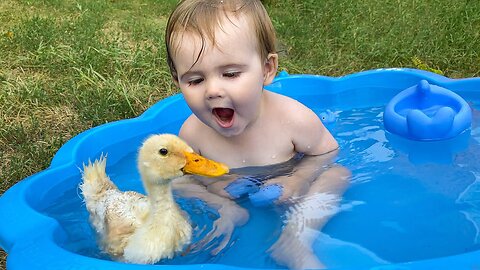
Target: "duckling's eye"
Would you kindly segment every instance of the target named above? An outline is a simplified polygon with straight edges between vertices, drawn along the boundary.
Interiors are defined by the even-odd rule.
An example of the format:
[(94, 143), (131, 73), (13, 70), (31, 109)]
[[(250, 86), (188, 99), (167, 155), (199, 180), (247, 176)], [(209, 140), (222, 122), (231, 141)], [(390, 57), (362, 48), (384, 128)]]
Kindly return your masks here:
[(168, 154), (168, 150), (166, 148), (162, 148), (159, 150), (159, 154), (163, 156), (166, 156)]

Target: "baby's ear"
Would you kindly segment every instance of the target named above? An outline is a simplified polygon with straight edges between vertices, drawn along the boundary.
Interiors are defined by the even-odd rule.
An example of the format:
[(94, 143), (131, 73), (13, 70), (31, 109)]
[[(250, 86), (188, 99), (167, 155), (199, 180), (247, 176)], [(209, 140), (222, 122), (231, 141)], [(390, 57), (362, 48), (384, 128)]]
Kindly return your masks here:
[(268, 55), (264, 65), (264, 85), (268, 85), (272, 82), (276, 75), (278, 67), (278, 54), (274, 53), (273, 53), (268, 54)]

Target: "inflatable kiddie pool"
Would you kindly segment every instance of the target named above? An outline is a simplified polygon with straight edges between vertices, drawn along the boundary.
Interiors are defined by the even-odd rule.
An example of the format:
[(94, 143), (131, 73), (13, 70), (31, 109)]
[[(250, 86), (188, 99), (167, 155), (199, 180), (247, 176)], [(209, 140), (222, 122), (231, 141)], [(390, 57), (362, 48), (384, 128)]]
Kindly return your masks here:
[[(351, 185), (344, 195), (341, 210), (322, 230), (314, 244), (315, 252), (329, 268), (344, 269), (372, 268), (379, 269), (474, 269), (480, 266), (480, 153), (480, 120), (475, 110), (480, 103), (480, 78), (451, 79), (432, 73), (411, 69), (377, 69), (336, 78), (313, 75), (290, 75), (282, 72), (268, 88), (273, 91), (293, 97), (311, 108), (322, 117), (326, 125), (339, 142), (341, 149), (337, 162), (353, 171)], [(281, 268), (268, 255), (268, 249), (278, 237), (282, 224), (279, 212), (268, 208), (256, 208), (243, 199), (237, 202), (251, 211), (250, 221), (234, 233), (232, 242), (220, 255), (212, 256), (207, 252), (188, 255), (154, 265), (139, 265), (114, 262), (96, 249), (94, 234), (88, 224), (88, 216), (77, 188), (81, 178), (79, 168), (86, 162), (108, 152), (107, 171), (121, 188), (142, 191), (135, 168), (135, 152), (142, 140), (152, 133), (177, 133), (181, 124), (190, 112), (181, 95), (174, 95), (157, 103), (139, 117), (105, 124), (83, 132), (66, 143), (53, 158), (50, 167), (21, 181), (3, 194), (0, 199), (0, 245), (8, 254), (7, 269), (272, 269)], [(465, 99), (473, 112), (470, 125), (454, 136), (433, 142), (414, 141), (385, 130), (383, 120), (385, 105), (402, 91), (419, 84), (422, 80), (453, 92)], [(216, 215), (199, 203), (186, 200), (180, 203), (199, 227), (210, 226)], [(128, 178), (134, 178), (134, 182), (122, 181)]]

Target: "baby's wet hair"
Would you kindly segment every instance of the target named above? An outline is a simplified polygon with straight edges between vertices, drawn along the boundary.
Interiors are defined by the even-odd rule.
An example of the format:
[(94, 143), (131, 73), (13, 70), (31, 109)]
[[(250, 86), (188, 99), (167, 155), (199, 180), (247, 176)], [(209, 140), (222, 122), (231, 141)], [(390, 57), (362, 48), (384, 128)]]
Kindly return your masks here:
[(257, 42), (258, 51), (262, 59), (267, 59), (268, 55), (272, 53), (276, 53), (276, 40), (275, 31), (269, 16), (260, 0), (182, 0), (178, 4), (170, 16), (167, 25), (165, 37), (165, 41), (167, 50), (167, 60), (172, 76), (176, 79), (177, 72), (173, 61), (173, 57), (177, 52), (180, 45), (183, 34), (187, 33), (197, 35), (201, 40), (201, 48), (195, 60), (193, 65), (196, 64), (202, 55), (207, 41), (215, 46), (215, 32), (218, 27), (222, 28), (222, 23), (229, 22), (233, 23), (230, 18), (233, 16), (244, 16), (249, 22)]

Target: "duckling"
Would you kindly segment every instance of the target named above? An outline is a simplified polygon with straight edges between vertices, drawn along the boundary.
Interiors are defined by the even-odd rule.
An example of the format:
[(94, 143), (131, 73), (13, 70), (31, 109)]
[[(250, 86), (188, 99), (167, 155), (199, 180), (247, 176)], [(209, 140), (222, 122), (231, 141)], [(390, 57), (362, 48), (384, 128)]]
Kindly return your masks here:
[(121, 192), (106, 174), (106, 157), (102, 155), (98, 161), (84, 165), (80, 187), (90, 216), (90, 220), (99, 237), (100, 247), (115, 259), (120, 261), (132, 263), (153, 264), (164, 258), (171, 258), (191, 241), (192, 228), (186, 216), (173, 199), (171, 187), (171, 181), (186, 174), (195, 174), (212, 177), (220, 176), (230, 171), (226, 165), (205, 158), (193, 152), (192, 148), (174, 134), (161, 134), (152, 136), (145, 140), (138, 153), (137, 165), (147, 196), (131, 191)]

